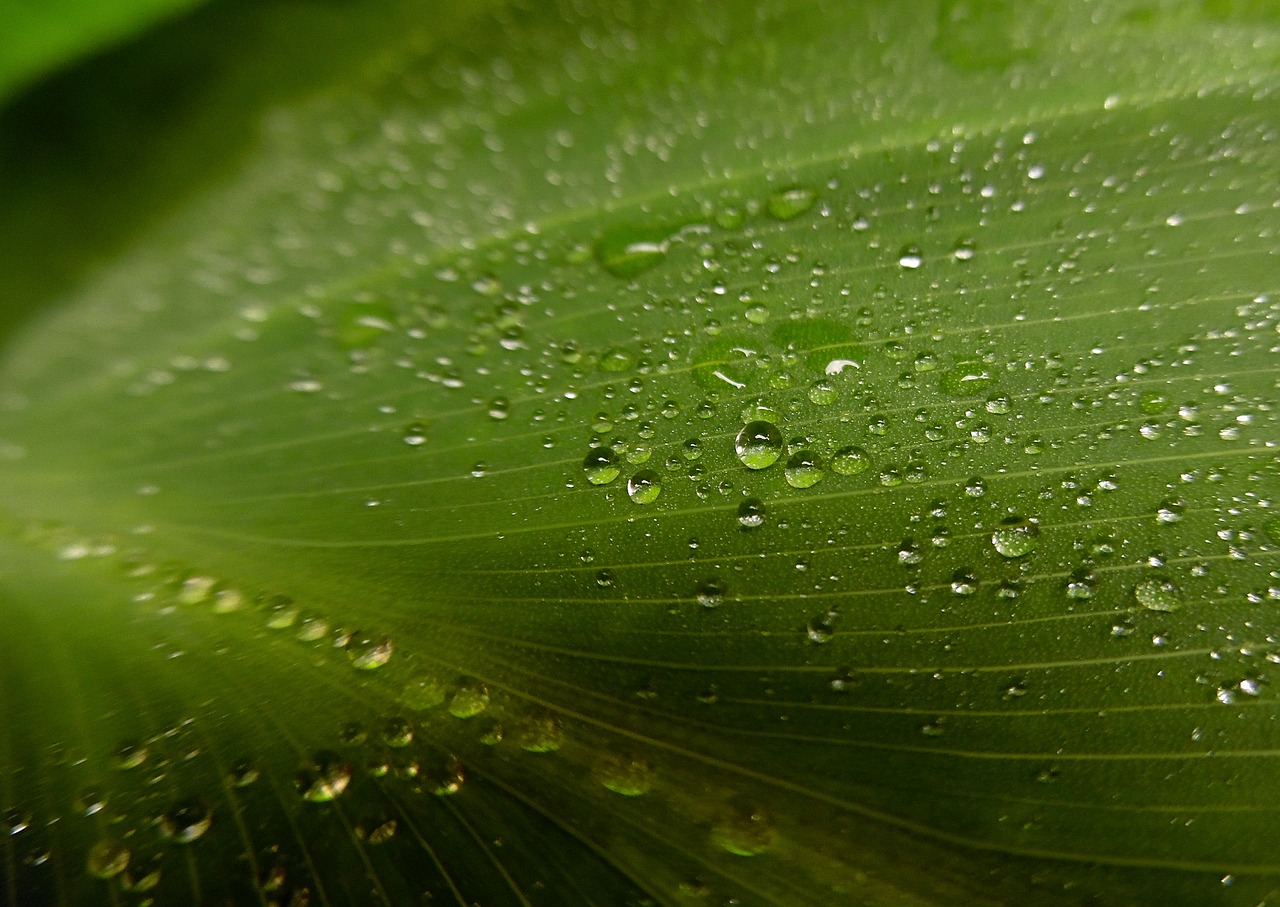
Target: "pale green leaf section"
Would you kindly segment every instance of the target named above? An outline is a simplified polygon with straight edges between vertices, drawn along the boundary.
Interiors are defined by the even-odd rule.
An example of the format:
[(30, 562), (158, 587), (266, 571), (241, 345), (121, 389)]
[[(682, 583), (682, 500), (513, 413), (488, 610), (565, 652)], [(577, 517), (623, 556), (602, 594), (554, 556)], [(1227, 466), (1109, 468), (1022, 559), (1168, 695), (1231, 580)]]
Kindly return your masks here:
[(1280, 804), (1277, 401), (1280, 166), (1275, 119), (1279, 36), (1264, 8), (1208, 4), (609, 4), (515, 5), (430, 53), (412, 31), (387, 52), (378, 84), (271, 112), (259, 154), (18, 337), (2, 367), (0, 596), (4, 614), (0, 805), (21, 829), (0, 839), (0, 876), (12, 904), (133, 903), (154, 869), (157, 903), (595, 905), (1261, 904), (1278, 897)]

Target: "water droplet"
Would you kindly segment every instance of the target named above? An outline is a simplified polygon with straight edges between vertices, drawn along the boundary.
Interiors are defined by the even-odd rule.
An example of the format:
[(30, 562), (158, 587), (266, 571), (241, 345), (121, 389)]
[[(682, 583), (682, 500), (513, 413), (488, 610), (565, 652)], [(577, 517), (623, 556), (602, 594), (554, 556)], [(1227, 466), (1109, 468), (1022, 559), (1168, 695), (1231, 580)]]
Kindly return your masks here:
[(1171, 524), (1176, 523), (1183, 519), (1185, 511), (1185, 504), (1179, 501), (1167, 500), (1160, 503), (1157, 510), (1156, 517), (1158, 523), (1165, 524)]
[(769, 198), (767, 204), (767, 210), (770, 216), (778, 220), (787, 221), (795, 218), (811, 209), (816, 201), (816, 193), (810, 189), (799, 187), (791, 187), (774, 193)]
[(373, 670), (386, 664), (391, 658), (393, 650), (393, 642), (388, 638), (377, 639), (370, 636), (351, 643), (347, 649), (348, 657), (355, 668), (362, 670)]
[(94, 844), (87, 857), (87, 869), (90, 874), (99, 879), (111, 879), (121, 874), (128, 867), (131, 855), (129, 849), (122, 842), (112, 839), (103, 839)]
[(346, 746), (361, 746), (368, 740), (368, 733), (364, 724), (358, 721), (351, 721), (345, 723), (340, 730), (339, 735), (339, 739), (342, 744)]
[(986, 492), (986, 482), (980, 477), (973, 477), (967, 481), (963, 489), (965, 495), (972, 498), (978, 498), (984, 496)]
[(966, 262), (972, 260), (974, 256), (976, 248), (975, 242), (969, 238), (963, 238), (958, 240), (953, 250), (953, 256), (956, 261), (961, 262)]
[(802, 489), (811, 487), (819, 482), (824, 476), (824, 470), (820, 458), (810, 450), (800, 450), (790, 457), (785, 467), (784, 473), (787, 483), (794, 488)]
[(735, 450), (740, 461), (750, 469), (759, 470), (772, 466), (782, 454), (782, 436), (775, 424), (758, 419), (749, 423), (740, 430), (735, 441)]
[(295, 777), (295, 788), (304, 799), (310, 802), (319, 803), (332, 801), (346, 791), (352, 778), (351, 766), (336, 753), (328, 750), (321, 750), (312, 755), (310, 759), (299, 771)]
[(662, 487), (661, 477), (655, 471), (648, 469), (637, 471), (628, 481), (628, 495), (634, 503), (642, 505), (651, 503), (657, 499), (661, 493)]
[(826, 406), (836, 402), (838, 395), (835, 386), (831, 381), (823, 379), (817, 381), (809, 387), (808, 396), (809, 400), (816, 405)]
[(1066, 594), (1068, 598), (1075, 600), (1087, 600), (1093, 597), (1096, 579), (1093, 573), (1086, 568), (1078, 568), (1069, 576), (1066, 587)]
[(597, 776), (605, 788), (626, 797), (634, 797), (644, 795), (652, 789), (656, 779), (656, 773), (651, 763), (637, 756), (616, 754), (604, 754), (597, 769)]
[(621, 470), (617, 463), (617, 456), (610, 448), (593, 448), (586, 456), (583, 463), (588, 482), (594, 485), (606, 485), (617, 479), (620, 474)]
[(711, 608), (718, 606), (722, 602), (725, 592), (725, 588), (719, 580), (714, 578), (701, 581), (695, 591), (696, 600), (704, 607)]
[(474, 680), (464, 680), (459, 685), (449, 700), (448, 709), (449, 713), (458, 718), (467, 719), (483, 713), (488, 707), (490, 700), (490, 695), (487, 687), (484, 683)]
[(745, 857), (753, 856), (768, 850), (777, 843), (778, 833), (768, 815), (760, 808), (750, 804), (740, 803), (729, 807), (712, 829), (712, 840), (715, 845), (732, 854)]
[(382, 741), (388, 746), (397, 749), (407, 747), (413, 740), (414, 734), (412, 726), (409, 721), (401, 717), (391, 717), (384, 722), (381, 732)]
[(253, 785), (261, 776), (260, 771), (254, 763), (247, 759), (241, 759), (234, 764), (228, 774), (227, 782), (234, 788), (243, 788)]
[(564, 742), (564, 730), (563, 723), (557, 715), (548, 712), (528, 715), (518, 721), (512, 731), (512, 738), (520, 748), (530, 752), (543, 753), (557, 751)]
[(508, 418), (510, 413), (509, 401), (504, 397), (495, 397), (489, 403), (487, 409), (487, 413), (491, 419), (498, 421), (504, 420)]
[(965, 596), (973, 595), (977, 591), (979, 583), (974, 573), (969, 568), (959, 568), (953, 574), (951, 582), (951, 589), (956, 595)]
[(740, 502), (737, 513), (738, 522), (745, 528), (751, 529), (758, 528), (764, 524), (766, 515), (766, 508), (762, 501), (756, 498), (748, 498)]
[(838, 613), (833, 609), (814, 617), (807, 623), (806, 634), (809, 641), (816, 644), (824, 644), (830, 641), (835, 635), (835, 625)]
[(898, 261), (899, 265), (903, 268), (912, 270), (917, 269), (923, 264), (923, 259), (921, 251), (918, 246), (910, 245), (905, 247), (900, 251)]
[(427, 441), (427, 431), (425, 425), (420, 422), (414, 422), (405, 428), (402, 435), (404, 443), (416, 447), (424, 445)]
[(831, 460), (831, 469), (838, 474), (846, 476), (856, 475), (865, 471), (870, 467), (870, 458), (866, 451), (856, 446), (848, 446), (836, 451)]
[(168, 839), (177, 843), (191, 843), (203, 836), (211, 826), (213, 817), (208, 805), (198, 798), (191, 798), (177, 802), (159, 818), (158, 824), (161, 833)]
[(610, 273), (621, 278), (632, 278), (660, 264), (666, 257), (673, 231), (666, 228), (648, 226), (620, 225), (606, 232), (596, 243), (594, 252), (597, 262)]
[(1165, 612), (1173, 611), (1180, 607), (1182, 600), (1182, 594), (1180, 588), (1174, 583), (1166, 579), (1149, 579), (1137, 584), (1134, 589), (1134, 597), (1141, 606), (1150, 610)]
[(1035, 522), (1019, 517), (1006, 517), (993, 533), (991, 538), (993, 546), (1000, 555), (1007, 558), (1019, 558), (1028, 554), (1039, 545), (1040, 528)]
[(990, 368), (979, 360), (969, 360), (958, 363), (943, 375), (940, 383), (943, 391), (954, 397), (965, 397), (985, 392), (996, 383), (996, 376)]
[(118, 745), (113, 755), (112, 761), (116, 768), (122, 770), (130, 770), (140, 767), (147, 760), (149, 752), (148, 747), (140, 741), (127, 741)]
[(422, 676), (411, 680), (407, 683), (400, 698), (405, 706), (414, 711), (422, 711), (439, 706), (445, 701), (446, 693), (444, 684), (439, 680), (432, 677)]

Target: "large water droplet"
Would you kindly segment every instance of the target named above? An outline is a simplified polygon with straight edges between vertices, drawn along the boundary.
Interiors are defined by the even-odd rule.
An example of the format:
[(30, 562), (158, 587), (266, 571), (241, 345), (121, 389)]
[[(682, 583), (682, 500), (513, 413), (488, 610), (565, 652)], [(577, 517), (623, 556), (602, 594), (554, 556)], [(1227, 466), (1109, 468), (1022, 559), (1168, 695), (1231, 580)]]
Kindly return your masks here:
[(993, 533), (991, 538), (993, 546), (1000, 555), (1007, 558), (1019, 558), (1028, 554), (1038, 546), (1040, 531), (1036, 523), (1020, 517), (1007, 517)]
[(778, 834), (772, 822), (763, 810), (751, 804), (734, 804), (725, 813), (712, 829), (712, 841), (719, 847), (732, 854), (745, 857), (757, 855), (773, 847), (777, 842)]
[(762, 501), (756, 498), (747, 498), (738, 505), (737, 517), (740, 525), (749, 529), (758, 528), (764, 524), (766, 515), (766, 508)]
[(634, 474), (628, 481), (628, 495), (634, 503), (642, 505), (652, 503), (660, 496), (662, 488), (662, 480), (658, 473), (649, 469), (643, 469)]
[(810, 450), (799, 450), (788, 459), (784, 472), (787, 483), (794, 488), (802, 489), (811, 487), (819, 482), (824, 476), (824, 470), (820, 458)]
[(130, 859), (130, 851), (122, 842), (112, 839), (104, 839), (95, 843), (89, 852), (87, 859), (87, 869), (90, 874), (101, 879), (111, 879), (121, 874), (128, 867)]
[(613, 275), (622, 278), (633, 277), (658, 265), (665, 259), (673, 231), (667, 228), (648, 226), (620, 225), (610, 230), (599, 239), (594, 249), (597, 262)]
[(585, 457), (583, 464), (588, 482), (594, 485), (606, 485), (617, 479), (621, 472), (616, 455), (610, 448), (593, 448)]
[(178, 843), (190, 843), (202, 837), (212, 825), (212, 814), (207, 804), (198, 798), (192, 798), (177, 802), (159, 818), (158, 825), (161, 833), (168, 839)]
[(816, 193), (811, 189), (800, 187), (790, 187), (774, 193), (769, 197), (767, 204), (767, 210), (770, 216), (776, 219), (785, 221), (793, 219), (806, 212), (814, 206), (816, 199)]
[(1134, 596), (1138, 603), (1143, 607), (1153, 611), (1169, 612), (1177, 609), (1182, 603), (1182, 594), (1180, 588), (1171, 581), (1164, 579), (1149, 579), (1137, 584), (1134, 589)]
[(756, 420), (749, 423), (740, 430), (735, 441), (735, 450), (740, 461), (750, 469), (761, 470), (773, 465), (781, 455), (783, 446), (781, 433), (773, 423), (761, 420)]
[(870, 458), (866, 451), (856, 446), (847, 446), (837, 451), (831, 458), (831, 468), (835, 473), (846, 476), (856, 475), (867, 470), (870, 465)]
[(299, 771), (295, 777), (295, 788), (306, 801), (317, 803), (332, 801), (346, 791), (352, 778), (351, 766), (337, 753), (325, 749), (315, 753)]
[(479, 715), (487, 709), (490, 699), (488, 688), (484, 683), (474, 680), (464, 680), (458, 686), (449, 701), (448, 710), (453, 716), (465, 719)]
[(354, 667), (361, 670), (373, 670), (386, 664), (391, 658), (393, 650), (393, 642), (388, 638), (364, 637), (352, 642), (348, 647), (347, 652), (351, 662)]
[(601, 761), (596, 773), (604, 787), (623, 796), (634, 797), (648, 793), (653, 787), (656, 777), (656, 773), (651, 763), (641, 758), (629, 755), (606, 754)]

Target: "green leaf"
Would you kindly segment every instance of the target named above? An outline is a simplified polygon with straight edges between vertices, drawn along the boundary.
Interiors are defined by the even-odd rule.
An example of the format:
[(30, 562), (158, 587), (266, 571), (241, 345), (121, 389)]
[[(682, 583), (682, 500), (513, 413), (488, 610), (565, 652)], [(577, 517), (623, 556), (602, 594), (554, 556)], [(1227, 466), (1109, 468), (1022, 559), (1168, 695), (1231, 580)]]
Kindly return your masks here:
[(109, 47), (131, 37), (164, 18), (194, 7), (200, 0), (45, 0), (38, 4), (17, 0), (5, 0), (0, 7), (0, 100), (4, 100), (33, 80), (83, 56)]
[(1277, 29), (1269, 8), (1246, 4), (625, 4), (505, 5), (451, 29), (397, 31), (372, 72), (269, 112), (258, 149), (14, 339), (2, 366), (0, 594), (4, 615), (0, 799), (12, 834), (0, 836), (0, 881), (12, 904), (128, 903), (150, 883), (157, 903), (481, 904), (1264, 904), (1277, 897), (1277, 515)]

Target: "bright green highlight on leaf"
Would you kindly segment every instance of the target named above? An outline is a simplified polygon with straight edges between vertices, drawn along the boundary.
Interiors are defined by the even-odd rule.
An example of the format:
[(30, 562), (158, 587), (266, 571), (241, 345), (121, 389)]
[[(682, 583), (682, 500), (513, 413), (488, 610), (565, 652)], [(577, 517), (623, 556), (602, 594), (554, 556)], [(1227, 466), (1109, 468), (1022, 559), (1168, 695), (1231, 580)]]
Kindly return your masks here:
[(112, 903), (647, 905), (1267, 904), (1280, 888), (1276, 708), (1276, 343), (1277, 31), (1253, 6), (1008, 3), (603, 3), (499, 4), (468, 22), (420, 10), (360, 75), (270, 110), (254, 151), (14, 338), (0, 362), (0, 854), (0, 902), (36, 906)]

